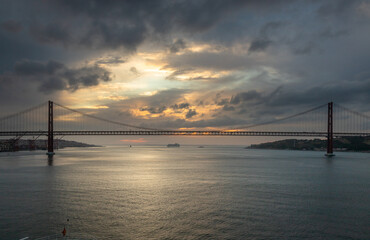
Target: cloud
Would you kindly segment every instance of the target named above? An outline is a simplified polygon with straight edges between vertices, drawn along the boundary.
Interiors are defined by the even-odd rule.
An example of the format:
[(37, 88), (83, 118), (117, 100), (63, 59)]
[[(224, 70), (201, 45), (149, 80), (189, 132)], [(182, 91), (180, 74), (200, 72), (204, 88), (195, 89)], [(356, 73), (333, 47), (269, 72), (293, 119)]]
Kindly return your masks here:
[[(18, 18), (23, 19), (33, 37), (41, 43), (56, 45), (60, 44), (66, 48), (105, 49), (116, 50), (122, 48), (134, 53), (140, 45), (148, 40), (155, 40), (166, 41), (166, 36), (170, 36), (174, 33), (195, 34), (209, 31), (227, 18), (233, 18), (233, 14), (237, 14), (244, 10), (268, 11), (275, 10), (274, 7), (283, 6), (290, 1), (284, 0), (271, 0), (262, 2), (257, 0), (250, 0), (246, 1), (238, 0), (225, 1), (219, 0), (193, 0), (184, 2), (180, 0), (136, 1), (105, 1), (91, 0), (87, 2), (79, 0), (72, 1), (56, 0), (33, 4), (23, 2), (22, 9), (17, 8), (16, 11), (27, 15)], [(177, 38), (170, 47), (170, 52), (177, 52), (185, 47), (185, 39)], [(12, 12), (13, 5), (8, 5), (8, 12)]]
[(14, 73), (15, 73), (22, 76), (26, 76), (45, 75), (51, 75), (56, 73), (57, 71), (65, 68), (65, 66), (61, 63), (51, 60), (45, 63), (43, 62), (27, 60), (23, 60), (18, 62), (14, 65)]
[(323, 30), (319, 33), (319, 36), (326, 38), (335, 38), (348, 35), (349, 34), (349, 30), (346, 29), (334, 30), (331, 28), (329, 27)]
[(148, 106), (160, 106), (164, 104), (172, 104), (179, 101), (183, 100), (183, 95), (186, 93), (191, 92), (187, 89), (180, 89), (174, 88), (172, 89), (171, 89), (159, 91), (155, 94), (151, 96), (147, 96), (143, 97), (133, 98), (134, 101), (139, 101)]
[(79, 88), (95, 86), (102, 82), (106, 82), (111, 81), (111, 73), (105, 69), (97, 65), (80, 67), (81, 68), (70, 68), (59, 62), (51, 60), (47, 62), (34, 61), (30, 60), (21, 60), (14, 65), (14, 70), (12, 73), (8, 73), (7, 76), (14, 81), (33, 82), (39, 84), (39, 90), (45, 93), (64, 90), (75, 91), (79, 89)]
[(249, 49), (250, 52), (264, 51), (271, 43), (271, 41), (266, 39), (257, 39), (252, 41), (250, 46)]
[(12, 33), (17, 33), (21, 31), (23, 27), (22, 26), (20, 22), (12, 20), (7, 20), (9, 21), (5, 21), (0, 24), (0, 27), (5, 30)]
[(71, 34), (68, 29), (70, 27), (61, 23), (49, 23), (45, 25), (43, 24), (37, 24), (31, 25), (29, 29), (31, 36), (32, 36), (42, 43), (48, 43), (52, 44), (57, 43), (61, 43), (65, 46), (67, 46), (71, 43), (72, 39), (72, 34)]
[(242, 102), (246, 102), (259, 99), (261, 98), (261, 94), (258, 92), (254, 90), (253, 90), (246, 92), (242, 92), (237, 94), (231, 98), (230, 103), (231, 104), (238, 104)]
[[(144, 96), (132, 98), (124, 101), (125, 106), (139, 105), (139, 111), (146, 111), (152, 114), (161, 114), (169, 108), (175, 110), (189, 109), (190, 104), (186, 102), (182, 102), (180, 101), (185, 99), (183, 99), (183, 95), (189, 91), (185, 89), (168, 89), (170, 90), (157, 91), (154, 95), (148, 96)], [(180, 102), (180, 103), (172, 104), (176, 102)], [(119, 108), (123, 108), (120, 105)]]
[[(329, 102), (331, 99), (339, 103), (349, 103), (362, 99), (366, 101), (370, 101), (370, 78), (367, 79), (362, 81), (342, 82), (339, 84), (330, 84), (326, 85), (316, 86), (300, 90), (292, 91), (292, 89), (287, 89), (283, 92), (271, 98), (270, 102), (271, 106), (289, 106), (303, 104), (317, 104)], [(349, 92), (352, 94), (345, 94)]]
[(315, 44), (312, 42), (307, 42), (309, 43), (305, 43), (303, 46), (299, 46), (294, 49), (293, 50), (294, 53), (299, 55), (302, 54), (302, 55), (304, 54), (308, 54), (312, 52), (315, 48)]
[[(186, 3), (182, 1), (171, 1), (161, 0), (153, 2), (149, 1), (140, 2), (134, 1), (91, 1), (87, 3), (83, 1), (75, 0), (77, 1), (55, 1), (45, 3), (50, 6), (46, 9), (55, 9), (55, 11), (63, 11), (64, 16), (59, 18), (55, 13), (54, 22), (46, 25), (35, 22), (30, 29), (33, 36), (41, 42), (48, 43), (61, 43), (67, 46), (77, 46), (86, 48), (101, 49), (117, 49), (122, 47), (131, 51), (135, 51), (139, 45), (149, 38), (170, 32), (177, 28), (181, 31), (190, 32), (195, 32), (204, 31), (210, 28), (231, 11), (235, 10), (248, 4), (243, 1), (217, 1), (216, 5), (213, 1), (191, 1)], [(171, 51), (176, 51), (184, 47), (182, 40), (178, 40), (172, 48), (171, 46)], [(73, 20), (69, 22), (64, 21), (66, 17)], [(80, 25), (72, 24), (79, 19)]]
[(107, 56), (105, 57), (98, 59), (100, 60), (95, 61), (96, 64), (109, 65), (116, 65), (121, 64), (126, 62), (126, 60), (119, 56)]
[(151, 113), (152, 114), (159, 114), (164, 112), (167, 108), (166, 106), (162, 106), (160, 107), (145, 107), (140, 109), (140, 111), (147, 111)]
[[(224, 98), (219, 101), (216, 101), (216, 104), (220, 106), (223, 106), (229, 103), (230, 100), (228, 98)], [(219, 95), (218, 97), (220, 97)]]
[(130, 72), (136, 75), (140, 74), (139, 73), (136, 67), (131, 67), (130, 70)]
[(190, 107), (190, 104), (188, 103), (179, 103), (181, 104), (176, 104), (171, 106), (171, 108), (176, 109), (174, 110), (181, 109), (186, 109)]
[(174, 73), (167, 78), (174, 79), (178, 75), (199, 69), (214, 70), (231, 70), (248, 69), (257, 66), (259, 60), (254, 59), (250, 56), (235, 54), (229, 49), (224, 51), (215, 53), (216, 52), (203, 52), (187, 53), (179, 55), (168, 55), (164, 60), (169, 63), (165, 68), (172, 69), (177, 69)]
[(264, 51), (274, 42), (270, 39), (275, 38), (277, 42), (278, 40), (278, 36), (281, 34), (279, 30), (287, 23), (285, 23), (281, 21), (272, 21), (266, 23), (260, 28), (259, 32), (259, 36), (255, 37), (252, 41), (249, 47), (248, 51), (251, 52), (259, 52)]
[(354, 0), (352, 1), (341, 0), (337, 0), (335, 1), (328, 1), (323, 4), (318, 8), (317, 12), (320, 17), (326, 18), (334, 16), (335, 17), (346, 17), (349, 15), (348, 14), (352, 13), (355, 7), (363, 1)]
[(172, 53), (176, 53), (186, 48), (186, 44), (185, 44), (184, 40), (180, 39), (178, 39), (172, 43), (169, 48), (170, 52)]
[[(98, 98), (102, 102), (93, 104), (109, 106), (109, 115), (122, 114), (134, 123), (147, 125), (183, 127), (230, 126), (258, 121), (265, 117), (271, 118), (332, 100), (350, 104), (359, 103), (358, 108), (369, 100), (369, 77), (368, 72), (370, 34), (367, 30), (370, 19), (363, 1), (263, 1), (256, 0), (238, 1), (205, 0), (193, 1), (170, 0), (147, 1), (56, 1), (37, 3), (25, 1), (20, 4), (4, 4), (0, 18), (0, 96), (2, 110), (10, 102), (14, 103), (18, 95), (30, 103), (43, 101), (52, 96), (68, 100), (78, 90), (110, 81), (115, 73), (119, 78), (101, 91), (108, 91)], [(149, 67), (162, 70), (154, 73), (146, 71)], [(120, 80), (126, 77), (131, 78), (130, 85)], [(155, 93), (150, 96), (141, 96), (144, 92)], [(94, 101), (86, 98), (80, 101)]]
[(191, 109), (190, 108), (186, 114), (186, 118), (189, 119), (196, 115), (197, 115), (197, 114), (196, 110)]
[(222, 109), (224, 111), (234, 111), (235, 109), (235, 107), (227, 105), (224, 105)]

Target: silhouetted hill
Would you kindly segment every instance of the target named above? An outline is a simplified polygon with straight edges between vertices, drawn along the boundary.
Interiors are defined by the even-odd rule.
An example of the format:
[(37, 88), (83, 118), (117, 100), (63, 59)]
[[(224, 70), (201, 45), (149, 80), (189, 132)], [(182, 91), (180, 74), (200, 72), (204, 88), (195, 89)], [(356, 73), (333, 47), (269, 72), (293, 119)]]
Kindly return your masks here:
[[(309, 140), (305, 139), (306, 140), (294, 139), (287, 139), (278, 141), (259, 144), (254, 144), (250, 146), (250, 148), (257, 149), (279, 149), (300, 150), (325, 150), (327, 145), (326, 139), (313, 139)], [(370, 151), (370, 137), (341, 137), (334, 139), (334, 147), (336, 151), (340, 150), (341, 151)]]
[[(17, 141), (13, 139), (1, 139), (0, 142), (0, 152), (3, 151), (7, 152), (10, 151), (34, 150), (46, 150), (47, 148), (47, 140), (27, 140), (21, 139)], [(59, 149), (69, 147), (101, 147), (101, 146), (83, 143), (74, 141), (62, 140), (56, 140), (55, 138), (54, 143), (54, 147), (55, 149)]]

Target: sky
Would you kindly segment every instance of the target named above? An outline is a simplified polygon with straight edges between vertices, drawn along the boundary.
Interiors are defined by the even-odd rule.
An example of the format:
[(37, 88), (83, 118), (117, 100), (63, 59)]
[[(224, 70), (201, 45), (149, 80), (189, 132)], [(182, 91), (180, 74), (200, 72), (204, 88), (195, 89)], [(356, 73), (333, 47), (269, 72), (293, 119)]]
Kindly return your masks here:
[[(228, 0), (151, 0), (145, 1), (49, 0), (0, 0), (0, 116), (4, 116), (41, 103), (48, 100), (95, 115), (130, 124), (163, 129), (229, 129), (284, 117), (332, 101), (359, 111), (367, 111), (370, 98), (370, 1), (328, 0), (324, 1), (312, 0), (301, 1), (281, 0)], [(175, 140), (132, 136), (113, 139), (124, 144), (166, 142)], [(239, 143), (247, 140), (223, 138), (194, 139), (188, 137), (182, 142)]]

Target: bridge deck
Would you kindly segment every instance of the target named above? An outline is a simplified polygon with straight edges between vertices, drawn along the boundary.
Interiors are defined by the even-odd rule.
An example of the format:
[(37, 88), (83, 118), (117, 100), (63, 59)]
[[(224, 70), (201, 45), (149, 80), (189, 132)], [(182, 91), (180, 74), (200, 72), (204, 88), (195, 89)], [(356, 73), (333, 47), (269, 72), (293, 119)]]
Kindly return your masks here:
[[(167, 131), (54, 131), (54, 136), (66, 136), (99, 135), (155, 135), (159, 136), (164, 135), (187, 136), (294, 136), (317, 137), (327, 137), (327, 132), (285, 132), (263, 131), (189, 131), (169, 130)], [(48, 136), (48, 131), (6, 131), (0, 132), (0, 136)], [(335, 133), (334, 131), (333, 135), (338, 137), (339, 136), (370, 136), (370, 133), (339, 132)]]

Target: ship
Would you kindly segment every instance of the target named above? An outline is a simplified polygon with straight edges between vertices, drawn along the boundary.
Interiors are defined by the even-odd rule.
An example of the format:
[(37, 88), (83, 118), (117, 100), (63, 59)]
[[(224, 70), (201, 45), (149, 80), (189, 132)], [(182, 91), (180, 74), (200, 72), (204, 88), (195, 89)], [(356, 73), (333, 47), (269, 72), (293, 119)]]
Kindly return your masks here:
[(172, 144), (168, 144), (167, 147), (180, 147), (180, 144), (176, 143)]

